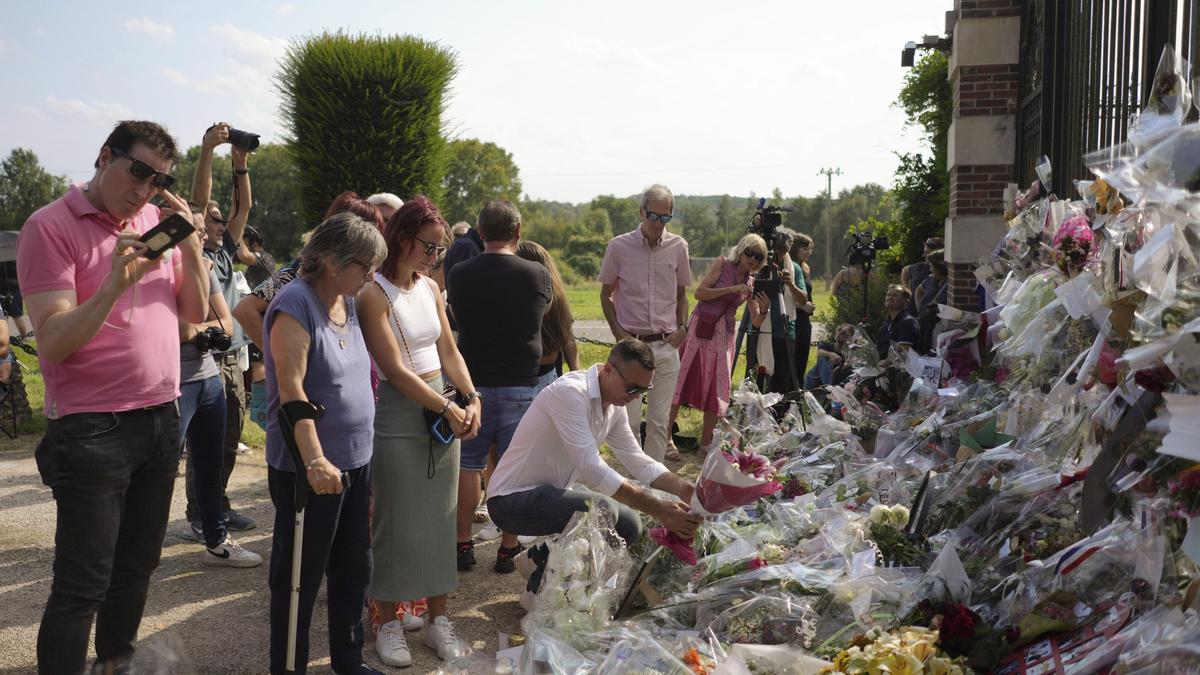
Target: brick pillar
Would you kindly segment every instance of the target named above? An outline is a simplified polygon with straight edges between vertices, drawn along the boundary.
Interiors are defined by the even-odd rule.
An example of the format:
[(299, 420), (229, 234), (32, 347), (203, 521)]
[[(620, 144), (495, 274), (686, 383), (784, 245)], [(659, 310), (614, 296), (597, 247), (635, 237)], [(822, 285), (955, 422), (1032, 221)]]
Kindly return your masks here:
[(980, 258), (987, 256), (1005, 232), (1002, 197), (1005, 184), (1015, 181), (1016, 127), (1021, 0), (958, 0), (949, 69), (953, 99), (953, 120), (948, 134), (949, 212), (945, 227), (946, 257), (950, 267), (950, 304), (966, 309), (975, 309), (973, 268)]

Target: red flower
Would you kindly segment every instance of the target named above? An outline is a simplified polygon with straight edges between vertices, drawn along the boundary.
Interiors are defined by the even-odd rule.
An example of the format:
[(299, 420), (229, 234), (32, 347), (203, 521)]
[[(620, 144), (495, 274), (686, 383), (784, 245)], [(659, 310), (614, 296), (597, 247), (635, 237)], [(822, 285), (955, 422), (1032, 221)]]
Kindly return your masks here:
[(939, 632), (939, 642), (947, 648), (957, 651), (964, 651), (969, 648), (969, 641), (974, 637), (979, 617), (965, 605), (959, 604), (948, 605), (943, 609)]
[(1158, 393), (1162, 393), (1174, 383), (1175, 379), (1174, 373), (1165, 365), (1160, 363), (1156, 366), (1135, 372), (1135, 382), (1146, 390)]

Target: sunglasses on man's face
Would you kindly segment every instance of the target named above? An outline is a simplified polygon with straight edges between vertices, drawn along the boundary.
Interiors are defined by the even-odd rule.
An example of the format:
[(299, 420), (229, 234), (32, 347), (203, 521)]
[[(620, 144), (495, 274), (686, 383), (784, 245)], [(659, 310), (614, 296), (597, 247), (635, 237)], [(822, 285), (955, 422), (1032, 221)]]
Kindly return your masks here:
[(645, 386), (631, 383), (626, 378), (616, 363), (612, 363), (614, 369), (624, 384), (626, 385), (624, 390), (627, 395), (634, 396), (639, 396), (653, 389), (653, 383)]
[(764, 255), (760, 252), (750, 249), (746, 249), (742, 252), (744, 256), (751, 258), (761, 263), (764, 259)]
[(126, 152), (115, 147), (109, 146), (111, 152), (114, 156), (127, 159), (131, 162), (129, 172), (136, 179), (142, 181), (153, 178), (153, 184), (157, 187), (164, 189), (170, 188), (174, 183), (176, 179), (171, 175), (157, 171), (148, 164), (132, 157)]
[(652, 222), (658, 221), (667, 224), (673, 219), (673, 214), (661, 214), (648, 210), (645, 212), (648, 220)]

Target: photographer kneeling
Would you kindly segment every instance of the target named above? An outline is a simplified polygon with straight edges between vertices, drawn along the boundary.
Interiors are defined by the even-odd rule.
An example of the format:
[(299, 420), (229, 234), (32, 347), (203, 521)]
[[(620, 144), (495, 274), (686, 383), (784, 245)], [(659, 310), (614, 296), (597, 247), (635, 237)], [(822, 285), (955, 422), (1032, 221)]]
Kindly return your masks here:
[[(204, 323), (194, 324), (179, 318), (180, 348), (180, 393), (179, 404), (181, 443), (188, 442), (187, 465), (194, 482), (194, 489), (200, 516), (205, 564), (238, 567), (254, 567), (262, 563), (262, 557), (244, 549), (228, 535), (222, 506), (223, 486), (223, 447), (226, 425), (226, 396), (220, 373), (211, 353), (230, 349), (232, 339), (226, 331), (232, 324), (232, 318), (216, 275), (209, 261), (209, 312)], [(193, 217), (202, 241), (206, 238), (203, 211), (193, 205)]]
[[(488, 510), (495, 524), (504, 531), (520, 535), (544, 536), (561, 533), (576, 512), (589, 510), (591, 504), (605, 502), (617, 517), (616, 531), (630, 545), (641, 535), (641, 522), (635, 510), (649, 514), (681, 537), (692, 537), (702, 518), (688, 512), (686, 505), (692, 498), (693, 486), (644, 453), (633, 436), (625, 406), (651, 388), (655, 363), (652, 349), (639, 339), (625, 338), (613, 348), (606, 363), (564, 374), (539, 393), (520, 421), (508, 449), (499, 462), (489, 484)], [(517, 557), (517, 568), (529, 581), (520, 603), (528, 610), (540, 585), (548, 554), (543, 544)], [(605, 441), (634, 479), (675, 495), (680, 501), (660, 499), (618, 474), (600, 457), (599, 446)], [(571, 486), (577, 478), (596, 491)]]

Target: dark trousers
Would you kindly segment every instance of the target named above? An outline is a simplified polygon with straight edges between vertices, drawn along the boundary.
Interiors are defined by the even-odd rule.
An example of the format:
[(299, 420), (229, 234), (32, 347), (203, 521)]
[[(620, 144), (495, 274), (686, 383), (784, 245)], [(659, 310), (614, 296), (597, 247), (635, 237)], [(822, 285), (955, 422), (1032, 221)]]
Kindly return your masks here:
[(812, 346), (812, 327), (811, 316), (798, 309), (798, 317), (796, 321), (796, 337), (794, 347), (795, 368), (797, 377), (803, 380), (808, 366), (808, 362)]
[[(371, 577), (371, 556), (368, 504), (371, 476), (369, 464), (348, 472), (351, 485), (338, 495), (310, 495), (306, 507), (301, 566), (300, 599), (298, 615), (296, 673), (305, 673), (308, 659), (310, 622), (316, 597), (323, 575), (327, 583), (329, 651), (334, 672), (355, 672), (362, 662), (364, 637), (362, 619), (365, 591)], [(294, 485), (296, 474), (268, 467), (268, 481), (271, 498), (276, 510), (269, 575), (270, 595), (270, 673), (284, 673), (286, 661), (295, 518)]]
[(79, 675), (85, 667), (88, 638), (94, 616), (96, 621), (95, 647), (99, 662), (125, 660), (132, 654), (147, 595), (150, 577), (159, 562), (179, 458), (179, 413), (174, 401), (154, 408), (120, 413), (80, 413), (49, 421), (47, 431), (34, 454), (44, 483), (52, 489), (57, 511), (52, 587), (38, 634), (37, 650), (39, 673)]
[(190, 446), (186, 461), (186, 476), (188, 496), (196, 495), (206, 545), (211, 548), (217, 547), (224, 541), (226, 533), (223, 516), (228, 503), (223, 504), (224, 486), (229, 474), (223, 474), (223, 444), (225, 433), (226, 410), (225, 389), (218, 375), (206, 379), (182, 384), (179, 402), (181, 432)]
[[(545, 485), (521, 492), (489, 498), (487, 502), (489, 514), (494, 524), (504, 531), (519, 535), (544, 536), (561, 533), (576, 512), (589, 511), (589, 503), (605, 503), (617, 518), (616, 531), (630, 546), (641, 536), (641, 521), (636, 511), (610, 497), (578, 487), (566, 489)], [(538, 566), (528, 579), (527, 590), (538, 592), (548, 556), (546, 547), (542, 545), (530, 551), (530, 557)]]
[[(223, 363), (224, 355), (213, 355), (217, 359), (222, 384), (224, 388), (226, 408), (222, 450), (222, 513), (231, 510), (230, 502), (225, 492), (237, 459), (237, 448), (243, 429), (246, 404), (242, 373), (236, 363), (229, 364)], [(186, 517), (189, 522), (202, 519), (195, 494), (192, 463), (189, 458), (185, 475), (186, 497)]]

